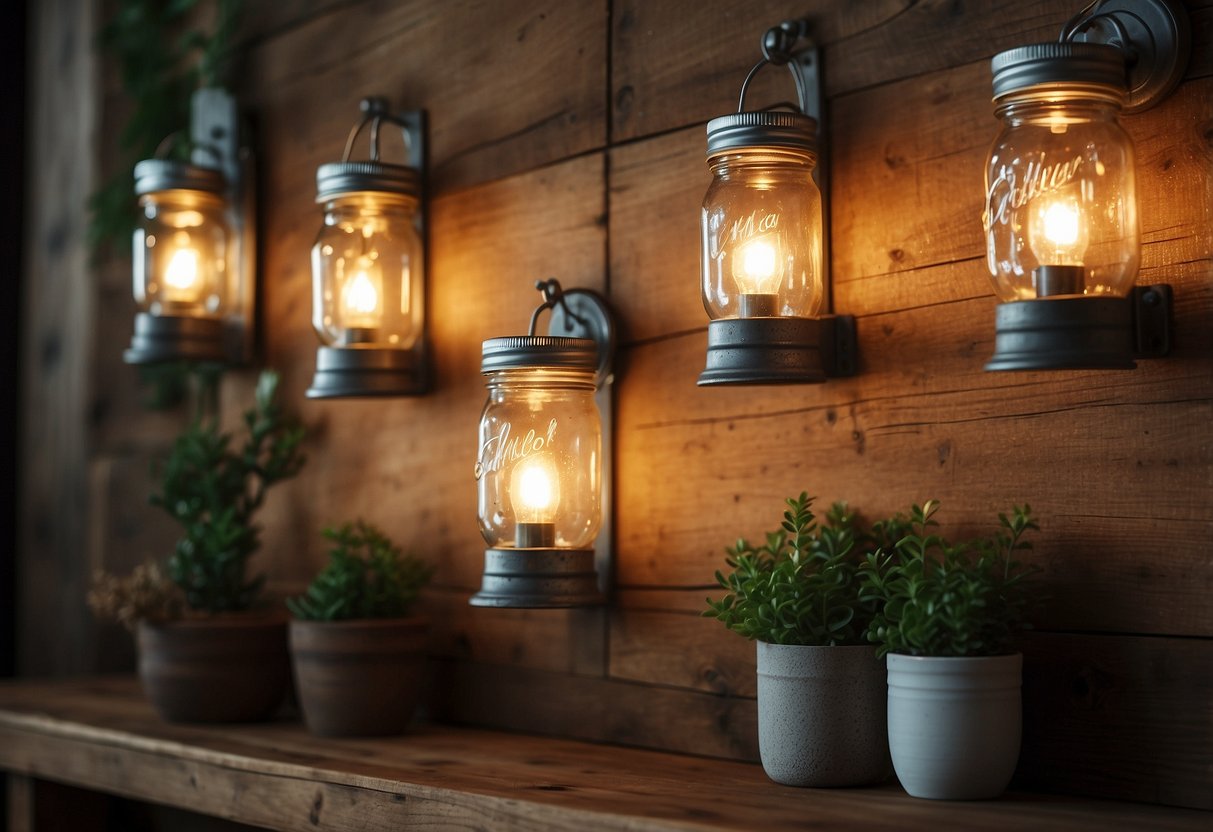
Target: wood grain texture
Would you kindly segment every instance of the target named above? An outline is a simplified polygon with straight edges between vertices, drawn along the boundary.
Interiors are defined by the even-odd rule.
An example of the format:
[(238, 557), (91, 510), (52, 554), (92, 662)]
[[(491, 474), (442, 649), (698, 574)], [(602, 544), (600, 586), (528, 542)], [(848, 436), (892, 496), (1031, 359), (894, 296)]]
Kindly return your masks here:
[(603, 676), (606, 672), (605, 608), (593, 608), (562, 610), (519, 610), (469, 607), (470, 591), (437, 589), (424, 593), (420, 611), (431, 621), (431, 643), (433, 653), (438, 656), (479, 663), (578, 675)]
[(293, 724), (208, 728), (166, 725), (155, 718), (128, 681), (9, 686), (0, 691), (0, 766), (40, 777), (190, 809), (276, 829), (389, 830), (405, 824), (422, 829), (467, 825), (479, 828), (712, 829), (791, 828), (810, 816), (822, 827), (845, 829), (892, 825), (906, 830), (936, 829), (942, 824), (981, 829), (1203, 829), (1209, 816), (1198, 812), (1015, 794), (995, 802), (955, 803), (913, 800), (894, 786), (832, 790), (789, 789), (768, 781), (757, 766), (481, 731), (423, 728), (403, 740), (316, 741)]
[[(429, 182), (433, 193), (498, 178), (605, 145), (606, 5), (600, 0), (569, 3), (552, 0), (528, 4), (367, 0), (351, 7), (333, 6), (280, 36), (256, 43), (244, 59), (242, 99), (258, 111), (259, 141), (268, 153), (287, 162), (295, 172), (292, 199), (308, 200), (313, 193), (315, 166), (339, 159), (346, 134), (358, 117), (358, 99), (381, 94), (401, 109), (425, 108), (429, 118)], [(399, 145), (384, 145), (399, 153)]]
[[(832, 104), (850, 94), (967, 63), (980, 68), (977, 87), (988, 104), (990, 79), (989, 60), (997, 52), (1026, 43), (1055, 41), (1062, 26), (1079, 8), (1066, 0), (986, 0), (970, 3), (900, 0), (854, 3), (813, 0), (791, 8), (780, 3), (713, 0), (698, 4), (692, 16), (680, 4), (627, 0), (616, 4), (612, 33), (612, 140), (633, 139), (700, 123), (735, 109), (742, 79), (760, 57), (759, 44), (765, 30), (788, 18), (801, 17), (809, 21), (814, 40), (821, 46), (825, 91)], [(757, 108), (793, 98), (792, 82), (785, 71), (767, 68), (756, 78), (746, 105)], [(1213, 23), (1213, 5), (1206, 0), (1187, 2), (1196, 43), (1206, 42)], [(1186, 77), (1201, 78), (1213, 71), (1213, 56), (1194, 48)]]
[(25, 222), (26, 289), (23, 293), (22, 378), (19, 515), (18, 541), (24, 554), (18, 569), (17, 662), (19, 673), (83, 672), (91, 667), (90, 621), (80, 601), (89, 580), (86, 560), (88, 495), (88, 424), (94, 300), (87, 261), (85, 204), (95, 176), (95, 161), (90, 141), (97, 117), (92, 79), (97, 67), (92, 51), (71, 46), (93, 42), (98, 24), (94, 3), (66, 2), (30, 8), (30, 68), (31, 136), (27, 158), (27, 186), (32, 201)]
[(1019, 773), (1024, 784), (1051, 789), (1063, 779), (1067, 789), (1085, 793), (1116, 794), (1124, 799), (1177, 804), (1213, 811), (1213, 770), (1210, 766), (1213, 746), (1213, 709), (1208, 696), (1213, 687), (1213, 641), (1125, 637), (1113, 639), (1042, 633), (1032, 635), (1025, 641), (1024, 700), (1025, 733)]

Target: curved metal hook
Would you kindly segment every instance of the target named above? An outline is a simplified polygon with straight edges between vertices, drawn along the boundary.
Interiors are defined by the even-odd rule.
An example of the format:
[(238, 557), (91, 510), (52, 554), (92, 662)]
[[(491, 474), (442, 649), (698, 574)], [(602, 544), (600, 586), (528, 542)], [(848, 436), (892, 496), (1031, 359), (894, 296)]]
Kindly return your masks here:
[(555, 308), (558, 303), (564, 314), (579, 323), (585, 323), (581, 317), (572, 312), (565, 299), (564, 292), (558, 280), (554, 278), (536, 281), (535, 288), (540, 291), (544, 298), (543, 303), (535, 309), (532, 315), (528, 332), (529, 336), (534, 336), (539, 317), (543, 311)]
[[(797, 94), (797, 108), (805, 114), (808, 99), (804, 76), (795, 67), (796, 47), (800, 41), (807, 38), (808, 24), (802, 19), (783, 22), (765, 31), (761, 43), (762, 59), (750, 70), (743, 82), (739, 96), (737, 113), (744, 112), (744, 104), (749, 85), (760, 70), (766, 65), (787, 66), (795, 83)], [(812, 49), (812, 43), (808, 42), (807, 47)]]
[(1115, 14), (1101, 13), (1093, 13), (1101, 4), (1103, 0), (1094, 0), (1064, 24), (1059, 37), (1059, 42), (1065, 43), (1073, 41), (1075, 37), (1086, 31), (1098, 22), (1105, 23), (1115, 30), (1117, 40), (1112, 40), (1108, 44), (1118, 47), (1131, 57), (1135, 57), (1132, 39), (1122, 21)]
[(397, 125), (401, 130), (407, 153), (412, 153), (412, 141), (406, 123), (390, 111), (387, 99), (380, 97), (369, 97), (361, 101), (360, 108), (365, 117), (352, 128), (347, 138), (342, 158), (342, 162), (348, 162), (355, 142), (363, 129), (370, 123), (370, 160), (378, 162), (380, 158), (379, 147), (379, 133), (382, 121)]

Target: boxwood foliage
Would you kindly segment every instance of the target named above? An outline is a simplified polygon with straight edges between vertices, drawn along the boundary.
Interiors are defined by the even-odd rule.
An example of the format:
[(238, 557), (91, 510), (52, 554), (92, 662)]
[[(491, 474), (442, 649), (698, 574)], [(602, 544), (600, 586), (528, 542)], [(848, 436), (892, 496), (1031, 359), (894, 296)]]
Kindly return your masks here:
[(1028, 530), (1039, 531), (1028, 505), (1014, 507), (1010, 515), (999, 513), (999, 529), (992, 536), (953, 544), (935, 531), (939, 502), (932, 500), (912, 508), (908, 532), (892, 546), (868, 554), (861, 568), (862, 601), (876, 610), (867, 631), (867, 639), (877, 644), (879, 656), (890, 652), (921, 656), (983, 656), (1010, 653), (1015, 634), (1025, 626), (1025, 611), (1029, 602), (1029, 578), (1036, 569), (1022, 567), (1013, 556), (1032, 547), (1023, 537)]
[(259, 546), (259, 528), (252, 522), (271, 485), (297, 475), (306, 459), (299, 448), (306, 431), (277, 402), (278, 375), (268, 369), (259, 375), (254, 404), (244, 415), (245, 436), (241, 445), (233, 447), (233, 436), (219, 429), (217, 417), (196, 419), (177, 439), (167, 457), (154, 468), (160, 479), (159, 489), (150, 496), (150, 503), (161, 508), (182, 525), (185, 531), (167, 562), (168, 578), (183, 591), (189, 609), (215, 613), (248, 609), (262, 588), (264, 576), (248, 578), (248, 562)]
[(406, 555), (381, 531), (370, 523), (359, 520), (339, 527), (325, 529), (322, 534), (336, 544), (330, 552), (330, 561), (311, 583), (304, 595), (286, 600), (288, 608), (298, 619), (326, 621), (404, 617), (408, 614), (421, 589), (433, 575), (433, 567), (411, 555)]
[(702, 615), (715, 618), (740, 635), (775, 645), (860, 645), (879, 604), (878, 597), (861, 598), (859, 568), (865, 554), (898, 539), (904, 527), (895, 520), (878, 523), (870, 530), (862, 531), (845, 503), (835, 503), (826, 515), (824, 525), (818, 525), (812, 510), (813, 498), (804, 493), (788, 500), (780, 530), (768, 533), (765, 545), (754, 547), (743, 538), (726, 550), (729, 573), (716, 571), (716, 581), (728, 593), (718, 600), (707, 599), (708, 609)]

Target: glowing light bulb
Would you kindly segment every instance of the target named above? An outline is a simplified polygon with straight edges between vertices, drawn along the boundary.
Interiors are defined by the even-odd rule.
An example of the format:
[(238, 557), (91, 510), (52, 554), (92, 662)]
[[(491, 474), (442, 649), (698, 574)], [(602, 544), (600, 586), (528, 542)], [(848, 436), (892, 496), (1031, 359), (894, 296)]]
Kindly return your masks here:
[(739, 288), (743, 294), (756, 294), (771, 295), (777, 293), (783, 274), (779, 255), (781, 250), (777, 242), (768, 237), (758, 237), (745, 242), (735, 254), (733, 260), (733, 273)]
[(1072, 198), (1041, 198), (1031, 213), (1030, 246), (1041, 265), (1081, 266), (1089, 241), (1089, 234), (1081, 206)]
[(340, 299), (341, 322), (346, 328), (371, 329), (379, 327), (382, 321), (382, 312), (380, 306), (380, 300), (382, 293), (382, 279), (379, 267), (371, 258), (363, 257), (358, 260), (352, 276), (346, 280), (341, 292)]
[(191, 248), (178, 249), (172, 256), (165, 273), (165, 281), (166, 287), (182, 293), (191, 293), (198, 281), (198, 253)]
[(735, 251), (732, 260), (732, 269), (740, 294), (738, 308), (740, 317), (746, 318), (774, 316), (778, 314), (778, 293), (783, 277), (783, 264), (782, 249), (777, 238), (771, 235), (763, 235), (748, 240)]
[(525, 460), (517, 466), (512, 476), (511, 491), (511, 499), (516, 518), (519, 522), (532, 523), (549, 523), (554, 521), (559, 501), (559, 489), (558, 480), (550, 462), (545, 459), (536, 458)]
[(515, 467), (510, 478), (510, 501), (515, 517), (515, 547), (520, 548), (550, 548), (556, 544), (555, 521), (560, 500), (559, 478), (549, 457), (541, 455), (523, 459)]

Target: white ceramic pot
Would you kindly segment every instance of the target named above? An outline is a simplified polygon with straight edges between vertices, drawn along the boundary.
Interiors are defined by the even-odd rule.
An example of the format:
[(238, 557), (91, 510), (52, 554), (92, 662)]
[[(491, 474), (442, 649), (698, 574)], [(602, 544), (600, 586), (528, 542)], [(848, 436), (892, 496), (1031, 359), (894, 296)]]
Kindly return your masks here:
[(887, 655), (889, 744), (896, 775), (909, 795), (921, 798), (966, 800), (992, 798), (1002, 793), (1013, 775), (1019, 755), (1021, 736), (1021, 654), (987, 657), (920, 657), (892, 654)]
[(757, 647), (759, 747), (763, 767), (770, 779), (785, 785), (808, 787), (834, 787), (870, 784), (888, 777), (889, 769), (886, 722), (886, 687), (884, 670), (872, 647), (812, 647), (769, 644), (759, 641)]

